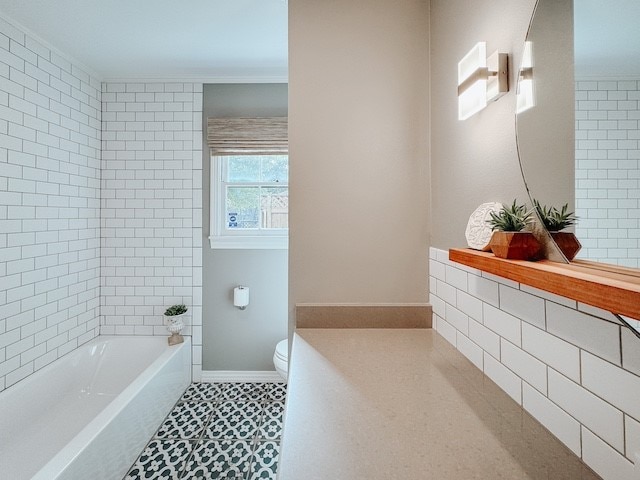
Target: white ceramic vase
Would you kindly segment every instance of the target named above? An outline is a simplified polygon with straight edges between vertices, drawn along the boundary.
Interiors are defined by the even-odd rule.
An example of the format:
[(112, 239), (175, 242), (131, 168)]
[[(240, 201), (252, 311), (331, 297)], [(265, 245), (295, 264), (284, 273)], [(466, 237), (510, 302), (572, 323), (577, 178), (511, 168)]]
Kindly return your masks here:
[(185, 340), (180, 333), (184, 327), (184, 323), (183, 318), (186, 312), (179, 315), (170, 316), (166, 316), (168, 324), (167, 329), (171, 334), (168, 340), (169, 345), (173, 345), (181, 343)]

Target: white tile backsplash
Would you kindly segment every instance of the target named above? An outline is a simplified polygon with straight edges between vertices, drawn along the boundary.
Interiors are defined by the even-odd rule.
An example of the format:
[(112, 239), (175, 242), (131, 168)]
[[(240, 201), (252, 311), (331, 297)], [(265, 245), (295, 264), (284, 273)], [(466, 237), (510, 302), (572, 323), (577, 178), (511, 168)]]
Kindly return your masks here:
[(546, 311), (547, 331), (573, 344), (583, 348), (620, 366), (620, 329), (618, 325), (603, 320), (551, 302), (547, 302)]
[(638, 212), (640, 199), (637, 194), (640, 180), (637, 175), (638, 169), (638, 143), (639, 81), (626, 79), (622, 81), (576, 81), (576, 213), (579, 219), (575, 230), (583, 245), (580, 257), (639, 268), (637, 252), (640, 247), (640, 239), (636, 234), (639, 224)]
[(458, 330), (467, 336), (469, 335), (468, 330), (469, 318), (464, 313), (448, 304), (446, 304), (445, 311), (445, 316), (446, 320)]
[[(431, 277), (430, 282), (438, 282), (436, 293), (431, 295), (432, 302), (444, 314), (436, 316), (434, 328), (472, 362), (606, 480), (632, 478), (634, 454), (640, 450), (640, 378), (640, 340), (602, 311), (582, 308), (576, 302), (493, 276), (465, 271), (467, 288), (456, 278), (456, 285)], [(429, 255), (434, 263), (446, 257), (446, 251), (433, 248)], [(476, 318), (481, 307), (482, 317)]]
[(445, 268), (445, 275), (446, 283), (453, 286), (458, 289), (463, 290), (467, 290), (467, 272), (457, 268), (447, 265)]
[(473, 319), (477, 321), (482, 323), (483, 314), (482, 313), (482, 301), (468, 294), (461, 290), (457, 290), (457, 295), (456, 302), (458, 309)]
[(458, 350), (478, 368), (483, 371), (483, 352), (482, 348), (477, 345), (466, 336), (460, 332), (457, 332), (456, 342), (456, 346)]
[(633, 464), (613, 449), (597, 436), (586, 428), (582, 426), (582, 458), (596, 473), (606, 480), (634, 480), (638, 478)]
[(625, 433), (626, 449), (625, 454), (627, 458), (633, 462), (635, 462), (635, 455), (640, 453), (640, 422), (637, 421), (630, 417), (625, 415), (624, 421), (625, 429)]
[(486, 277), (485, 278), (493, 281), (494, 282), (515, 288), (518, 288), (518, 283), (513, 281), (493, 274), (486, 272), (481, 272), (482, 277)]
[(0, 390), (10, 386), (97, 335), (99, 330), (100, 260), (101, 93), (99, 81), (5, 21), (0, 21), (0, 345)]
[[(202, 224), (202, 83), (104, 83), (5, 21), (0, 21), (0, 307), (0, 391), (99, 334), (167, 335), (162, 314), (167, 305), (182, 301), (191, 307), (191, 323), (184, 333), (191, 334), (192, 325), (199, 327), (193, 342), (196, 354), (201, 346)], [(194, 354), (194, 365), (202, 362)]]
[(456, 339), (457, 331), (454, 326), (449, 323), (441, 317), (436, 316), (436, 322), (438, 326), (438, 333), (441, 335), (450, 343), (456, 348), (457, 343)]
[(602, 359), (583, 350), (581, 353), (582, 361), (582, 385), (586, 388), (615, 406), (637, 420), (640, 420), (640, 404), (637, 400), (640, 396), (640, 377), (624, 370)]
[(488, 304), (483, 304), (483, 313), (484, 325), (494, 332), (510, 341), (510, 342), (519, 346), (521, 345), (521, 323), (519, 319), (503, 311)]
[(502, 338), (501, 341), (501, 354), (500, 361), (512, 371), (529, 384), (545, 395), (547, 392), (547, 366), (543, 363), (516, 346)]
[(184, 83), (103, 83), (102, 200), (102, 312), (104, 333), (131, 335), (167, 335), (163, 314), (165, 308), (175, 303), (185, 303), (191, 310), (184, 333), (191, 334), (193, 326), (200, 326), (199, 335), (192, 337), (194, 365), (201, 365), (202, 285), (201, 258), (202, 218), (202, 84)]
[(544, 300), (516, 289), (503, 285), (499, 285), (499, 305), (500, 309), (540, 328), (545, 329), (544, 320)]
[(628, 328), (622, 328), (622, 334), (621, 338), (622, 346), (622, 365), (625, 369), (638, 375), (640, 375), (640, 349), (638, 343), (640, 339), (633, 334)]
[(549, 369), (549, 387), (548, 398), (559, 406), (585, 426), (620, 452), (624, 454), (624, 436), (623, 413), (608, 403), (552, 369)]
[(497, 307), (499, 304), (499, 294), (498, 283), (480, 276), (472, 275), (468, 275), (468, 287), (469, 289), (468, 293), (484, 302)]
[(445, 265), (430, 258), (429, 265), (429, 271), (430, 275), (436, 278), (444, 281), (446, 280), (445, 275), (446, 269)]
[(455, 287), (446, 283), (446, 282), (439, 280), (435, 279), (433, 280), (436, 284), (436, 295), (444, 301), (450, 305), (455, 306), (457, 305), (456, 295), (457, 295)]
[(522, 345), (523, 349), (550, 366), (561, 372), (575, 381), (580, 381), (580, 353), (578, 348), (552, 335), (545, 331), (529, 325), (524, 324), (522, 334)]
[(552, 402), (545, 396), (526, 383), (523, 386), (523, 398), (522, 407), (526, 410), (577, 455), (581, 456), (581, 442), (580, 423)]
[(429, 302), (430, 301), (434, 313), (442, 317), (446, 316), (445, 315), (445, 311), (446, 305), (445, 301), (435, 295), (435, 293), (431, 293)]
[(470, 339), (478, 345), (485, 351), (497, 359), (500, 359), (500, 336), (490, 330), (472, 319), (469, 320), (469, 333)]
[(499, 386), (515, 401), (519, 404), (522, 404), (522, 379), (493, 357), (485, 352), (483, 360), (484, 366), (484, 373)]

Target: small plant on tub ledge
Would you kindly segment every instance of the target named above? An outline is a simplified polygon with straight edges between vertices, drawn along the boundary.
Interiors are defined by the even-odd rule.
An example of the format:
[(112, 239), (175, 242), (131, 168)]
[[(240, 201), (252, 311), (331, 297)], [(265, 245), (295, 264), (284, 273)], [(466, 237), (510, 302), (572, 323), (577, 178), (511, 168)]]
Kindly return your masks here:
[(175, 345), (184, 342), (184, 338), (180, 333), (184, 327), (184, 323), (182, 318), (189, 309), (183, 304), (176, 304), (166, 309), (164, 315), (167, 319), (168, 324), (167, 328), (171, 335), (168, 339), (168, 345)]
[(540, 219), (558, 247), (569, 261), (573, 259), (581, 248), (581, 245), (574, 233), (561, 231), (576, 224), (577, 220), (575, 213), (568, 211), (568, 204), (563, 205), (559, 211), (556, 207), (549, 207), (541, 205), (538, 200), (534, 199), (533, 204)]
[(492, 228), (493, 232), (489, 245), (492, 251), (497, 257), (502, 258), (520, 260), (527, 260), (536, 258), (541, 249), (541, 246), (532, 233), (524, 230), (530, 226), (532, 218), (532, 212), (527, 210), (525, 205), (518, 205), (516, 199), (511, 206), (503, 206), (497, 213), (491, 212), (487, 222)]

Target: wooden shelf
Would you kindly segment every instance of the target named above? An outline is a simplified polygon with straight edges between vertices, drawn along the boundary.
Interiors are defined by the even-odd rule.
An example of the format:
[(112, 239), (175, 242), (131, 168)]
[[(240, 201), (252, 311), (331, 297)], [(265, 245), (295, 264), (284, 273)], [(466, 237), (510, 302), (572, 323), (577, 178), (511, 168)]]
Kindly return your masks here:
[(466, 249), (449, 249), (449, 260), (552, 293), (619, 314), (640, 320), (640, 276), (625, 268), (585, 262), (576, 262), (569, 264), (556, 263), (545, 260), (534, 262), (496, 258), (492, 253)]

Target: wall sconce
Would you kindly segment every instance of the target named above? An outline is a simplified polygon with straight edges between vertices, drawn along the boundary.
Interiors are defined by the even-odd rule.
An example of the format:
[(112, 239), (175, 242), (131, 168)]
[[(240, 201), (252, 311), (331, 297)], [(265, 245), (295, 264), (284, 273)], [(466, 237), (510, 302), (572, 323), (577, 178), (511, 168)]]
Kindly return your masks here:
[(495, 52), (487, 59), (485, 42), (479, 42), (472, 49), (458, 64), (458, 120), (464, 120), (486, 107), (487, 103), (496, 100), (508, 92), (508, 54)]
[(535, 106), (535, 98), (533, 74), (533, 45), (531, 41), (526, 41), (525, 43), (521, 67), (519, 72), (519, 76), (516, 97), (516, 102), (517, 106), (516, 111), (519, 114)]

